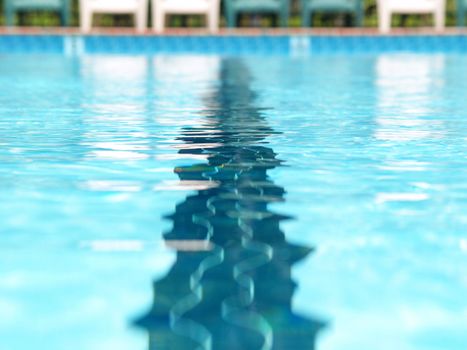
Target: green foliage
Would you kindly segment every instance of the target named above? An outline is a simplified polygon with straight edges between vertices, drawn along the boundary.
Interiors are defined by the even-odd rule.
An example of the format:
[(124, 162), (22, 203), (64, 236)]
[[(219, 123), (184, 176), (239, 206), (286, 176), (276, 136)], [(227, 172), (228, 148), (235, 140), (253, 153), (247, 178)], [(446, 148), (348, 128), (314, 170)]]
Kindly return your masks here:
[[(60, 20), (57, 14), (52, 12), (32, 11), (33, 12), (22, 13), (17, 16), (17, 24), (27, 26), (47, 26), (51, 27), (60, 25)], [(317, 14), (314, 22), (316, 27), (332, 27), (351, 26), (351, 20), (345, 14)], [(393, 25), (407, 27), (428, 26), (432, 25), (432, 19), (430, 15), (396, 15), (393, 19)], [(132, 26), (133, 22), (131, 15), (100, 15), (96, 19), (99, 26), (118, 27)], [(200, 16), (171, 16), (170, 21), (170, 25), (176, 27), (188, 26), (189, 27), (199, 27), (204, 25), (204, 19)], [(259, 19), (257, 17), (245, 16), (240, 20), (240, 26), (254, 26), (267, 27), (276, 26), (276, 20), (270, 16), (264, 16)], [(376, 0), (365, 0), (365, 16), (364, 27), (376, 27), (377, 23)], [(301, 22), (299, 11), (299, 0), (292, 0), (292, 14), (289, 24), (290, 27), (301, 27)], [(455, 0), (447, 0), (447, 25), (451, 26), (455, 25)], [(72, 13), (72, 26), (78, 26), (79, 22), (78, 0), (73, 0)], [(3, 6), (4, 0), (0, 0), (0, 25), (4, 25)]]

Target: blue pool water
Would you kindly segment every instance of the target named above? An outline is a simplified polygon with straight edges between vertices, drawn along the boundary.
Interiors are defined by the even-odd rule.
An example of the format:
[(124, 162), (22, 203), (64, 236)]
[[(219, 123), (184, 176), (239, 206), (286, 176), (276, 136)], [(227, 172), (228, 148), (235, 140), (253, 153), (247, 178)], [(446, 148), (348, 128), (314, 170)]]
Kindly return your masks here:
[(0, 62), (0, 350), (45, 349), (183, 349), (458, 350), (467, 349), (467, 79), (467, 56), (462, 54), (423, 54), (397, 53), (298, 55), (92, 55), (72, 56), (33, 53), (26, 55), (2, 54)]

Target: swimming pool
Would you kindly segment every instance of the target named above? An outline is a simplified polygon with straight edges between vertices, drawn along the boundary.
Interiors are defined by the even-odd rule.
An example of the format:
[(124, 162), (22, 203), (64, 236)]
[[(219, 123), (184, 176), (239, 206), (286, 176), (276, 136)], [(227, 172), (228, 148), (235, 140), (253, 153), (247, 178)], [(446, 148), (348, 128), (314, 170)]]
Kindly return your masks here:
[(0, 44), (0, 311), (0, 350), (30, 349), (42, 344), (45, 349), (299, 349), (458, 350), (467, 348), (467, 123), (465, 38), (353, 38), (258, 38), (256, 46), (220, 37), (223, 43), (192, 44), (190, 51), (169, 40), (160, 52), (141, 42), (129, 50), (131, 38), (118, 39), (42, 37), (3, 37), (17, 53), (9, 54)]

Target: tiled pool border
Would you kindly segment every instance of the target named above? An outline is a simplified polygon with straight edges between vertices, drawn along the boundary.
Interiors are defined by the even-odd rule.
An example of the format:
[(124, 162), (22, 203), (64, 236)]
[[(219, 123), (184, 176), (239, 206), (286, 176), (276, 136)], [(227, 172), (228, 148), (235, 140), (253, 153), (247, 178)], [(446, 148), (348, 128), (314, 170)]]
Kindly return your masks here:
[(230, 55), (239, 54), (268, 54), (303, 55), (337, 53), (419, 52), (424, 53), (467, 53), (467, 31), (462, 29), (451, 29), (441, 34), (425, 29), (415, 30), (397, 30), (389, 35), (380, 35), (373, 29), (341, 29), (307, 30), (294, 29), (284, 30), (259, 30), (255, 29), (239, 30), (225, 30), (216, 35), (210, 35), (202, 31), (173, 30), (164, 35), (154, 35), (149, 32), (138, 36), (132, 30), (122, 29), (99, 30), (89, 35), (82, 35), (75, 29), (46, 29), (30, 28), (12, 29), (1, 28), (0, 33), (0, 54), (13, 53), (51, 53), (72, 55), (89, 54), (145, 54), (170, 53), (194, 53)]

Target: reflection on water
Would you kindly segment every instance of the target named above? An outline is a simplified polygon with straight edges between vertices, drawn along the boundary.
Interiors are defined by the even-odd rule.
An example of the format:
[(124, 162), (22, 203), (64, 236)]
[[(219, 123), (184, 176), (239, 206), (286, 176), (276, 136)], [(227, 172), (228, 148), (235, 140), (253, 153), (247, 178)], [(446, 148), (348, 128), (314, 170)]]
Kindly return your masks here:
[[(439, 108), (439, 97), (444, 83), (445, 57), (432, 55), (422, 56), (392, 54), (379, 56), (376, 63), (376, 83), (378, 94), (378, 115), (376, 119), (377, 127), (374, 136), (384, 148), (391, 149), (382, 160), (383, 162), (378, 168), (387, 173), (391, 174), (414, 173), (406, 178), (413, 179), (410, 184), (404, 186), (400, 181), (388, 191), (377, 193), (374, 200), (376, 204), (395, 203), (411, 203), (424, 202), (430, 199), (430, 194), (417, 184), (423, 183), (424, 175), (434, 167), (431, 157), (422, 157), (428, 148), (423, 147), (417, 152), (408, 152), (409, 147), (416, 147), (422, 145), (429, 145), (431, 151), (434, 147), (433, 142), (439, 143), (446, 135), (446, 128), (442, 115), (437, 116)], [(398, 215), (416, 214), (414, 210), (398, 210)]]
[(280, 222), (289, 218), (270, 211), (269, 204), (283, 201), (285, 190), (270, 179), (266, 172), (281, 165), (273, 150), (265, 146), (267, 137), (274, 134), (259, 110), (253, 104), (255, 97), (250, 88), (250, 78), (247, 70), (240, 60), (227, 59), (222, 62), (220, 84), (207, 102), (204, 125), (185, 127), (180, 138), (179, 154), (207, 156), (207, 163), (180, 167), (174, 169), (183, 184), (196, 184), (197, 192), (187, 197), (168, 218), (173, 222), (173, 228), (164, 235), (167, 245), (177, 251), (176, 261), (166, 276), (154, 283), (154, 301), (150, 310), (136, 322), (149, 332), (149, 349), (314, 349), (317, 332), (323, 326), (320, 322), (295, 314), (292, 310), (292, 298), (297, 286), (291, 277), (291, 267), (311, 253), (311, 248), (289, 244), (280, 228)]
[(441, 139), (445, 136), (443, 122), (433, 118), (428, 118), (437, 107), (433, 102), (442, 85), (442, 78), (446, 59), (442, 56), (383, 55), (378, 58), (376, 68), (379, 97), (379, 115), (376, 121), (378, 127), (375, 137), (379, 140), (394, 142), (404, 142), (422, 140)]

